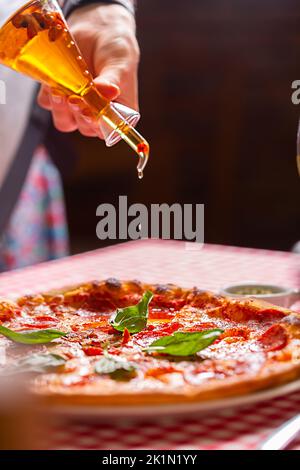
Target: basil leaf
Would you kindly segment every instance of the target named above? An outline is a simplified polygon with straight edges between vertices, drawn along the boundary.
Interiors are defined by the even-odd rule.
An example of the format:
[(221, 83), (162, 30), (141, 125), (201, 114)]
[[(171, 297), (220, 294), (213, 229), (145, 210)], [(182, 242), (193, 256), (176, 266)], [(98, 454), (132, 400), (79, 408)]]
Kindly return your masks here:
[(65, 364), (66, 360), (62, 356), (55, 354), (33, 354), (33, 355), (20, 359), (12, 368), (8, 367), (8, 371), (19, 372), (34, 372), (41, 373), (49, 370), (50, 369), (54, 369), (64, 364)]
[(141, 301), (136, 305), (118, 309), (114, 317), (110, 323), (112, 327), (118, 331), (123, 332), (126, 327), (130, 334), (139, 332), (145, 328), (147, 324), (148, 314), (148, 308), (149, 304), (153, 297), (152, 292), (146, 291), (143, 295)]
[(66, 335), (66, 333), (51, 329), (39, 330), (24, 332), (15, 332), (7, 328), (0, 324), (0, 334), (10, 339), (15, 342), (25, 344), (45, 344), (50, 342), (53, 340)]
[(155, 352), (177, 356), (191, 356), (211, 345), (220, 334), (224, 331), (220, 329), (211, 329), (198, 332), (176, 332), (170, 336), (166, 336), (154, 341), (149, 347), (145, 349), (148, 352)]
[(129, 380), (136, 376), (136, 367), (133, 363), (129, 362), (122, 358), (113, 356), (107, 353), (106, 353), (104, 357), (97, 361), (95, 365), (95, 372), (100, 375), (109, 375), (112, 379), (119, 380)]

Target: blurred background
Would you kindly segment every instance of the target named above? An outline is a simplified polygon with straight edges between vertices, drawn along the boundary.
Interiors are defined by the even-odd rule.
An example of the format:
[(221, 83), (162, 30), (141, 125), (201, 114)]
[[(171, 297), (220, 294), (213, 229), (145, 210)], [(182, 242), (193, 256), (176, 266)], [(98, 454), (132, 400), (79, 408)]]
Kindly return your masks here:
[(72, 253), (104, 246), (113, 242), (101, 242), (96, 237), (96, 209), (99, 204), (110, 202), (117, 206), (119, 195), (128, 195), (128, 203), (205, 203), (205, 242), (288, 250), (300, 238), (299, 181), (296, 166), (296, 136), (300, 108), (291, 103), (292, 82), (300, 78), (300, 8), (298, 0), (139, 0), (137, 18), (138, 36), (142, 54), (140, 69), (140, 103), (142, 118), (138, 128), (151, 145), (151, 157), (143, 181), (137, 179), (135, 167), (137, 162), (134, 155), (123, 142), (108, 150), (99, 140), (84, 138), (74, 134), (73, 138), (80, 155), (75, 173), (64, 180)]

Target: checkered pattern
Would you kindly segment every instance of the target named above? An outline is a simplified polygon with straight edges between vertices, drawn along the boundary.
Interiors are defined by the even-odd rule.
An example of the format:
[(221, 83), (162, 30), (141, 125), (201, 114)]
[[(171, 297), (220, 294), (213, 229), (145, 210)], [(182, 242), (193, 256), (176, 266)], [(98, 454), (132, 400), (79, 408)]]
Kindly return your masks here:
[[(147, 282), (173, 282), (185, 286), (197, 285), (199, 288), (217, 290), (226, 284), (248, 280), (253, 280), (295, 287), (299, 284), (299, 255), (281, 252), (207, 245), (201, 249), (197, 246), (180, 242), (173, 242), (142, 240), (79, 255), (0, 275), (0, 295), (12, 296), (52, 289), (89, 280), (116, 277), (123, 279), (135, 278)], [(143, 421), (131, 419), (112, 421), (107, 420), (91, 424), (83, 420), (74, 423), (66, 420), (55, 425), (47, 443), (50, 448), (69, 449), (167, 449), (254, 449), (277, 427), (300, 411), (300, 392), (239, 409), (226, 409), (205, 415), (180, 417), (166, 417)], [(300, 449), (300, 439), (293, 444), (293, 449)]]
[[(125, 419), (116, 423), (107, 421), (100, 424), (71, 423), (66, 427), (65, 423), (58, 425), (54, 428), (50, 442), (50, 447), (62, 449), (123, 449), (136, 449), (173, 450), (187, 449), (208, 450), (249, 450), (256, 449), (265, 438), (277, 427), (295, 415), (300, 410), (300, 392), (284, 399), (278, 398), (269, 402), (258, 403), (255, 407), (247, 407), (237, 411), (230, 409), (205, 416), (201, 415), (183, 418), (175, 418), (165, 417), (152, 421), (131, 420)], [(293, 444), (293, 449), (300, 449), (300, 439)]]

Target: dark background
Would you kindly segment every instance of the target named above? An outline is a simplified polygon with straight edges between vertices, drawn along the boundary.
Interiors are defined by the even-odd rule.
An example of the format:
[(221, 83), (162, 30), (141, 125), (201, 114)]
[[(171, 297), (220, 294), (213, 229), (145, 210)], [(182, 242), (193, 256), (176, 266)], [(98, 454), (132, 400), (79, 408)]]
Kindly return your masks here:
[(101, 141), (74, 136), (81, 155), (75, 175), (65, 181), (65, 187), (72, 251), (76, 252), (107, 245), (96, 238), (96, 207), (103, 202), (111, 202), (117, 205), (119, 195), (128, 195), (129, 203), (205, 203), (205, 242), (288, 250), (300, 237), (299, 184), (295, 160), (297, 126), (300, 109), (291, 102), (291, 83), (300, 77), (300, 6), (298, 0), (140, 0), (137, 14), (138, 36), (142, 54), (140, 70), (140, 102), (142, 118), (138, 128), (151, 144), (151, 158), (143, 180), (139, 181), (135, 173), (136, 158), (124, 142), (108, 150)]

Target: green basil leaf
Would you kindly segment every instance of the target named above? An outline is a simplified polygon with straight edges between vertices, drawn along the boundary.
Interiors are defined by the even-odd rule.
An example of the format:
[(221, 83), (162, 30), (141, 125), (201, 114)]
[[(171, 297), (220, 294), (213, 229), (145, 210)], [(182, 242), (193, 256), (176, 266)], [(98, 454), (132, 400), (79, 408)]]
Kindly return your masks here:
[(136, 367), (133, 363), (129, 362), (124, 359), (117, 356), (113, 356), (107, 353), (103, 357), (98, 361), (97, 361), (95, 365), (95, 372), (100, 375), (109, 375), (112, 379), (119, 380), (129, 380), (136, 376)]
[(15, 342), (25, 344), (45, 344), (50, 342), (55, 339), (59, 338), (66, 335), (67, 333), (51, 329), (39, 330), (23, 332), (15, 332), (7, 328), (0, 324), (0, 334), (6, 337)]
[(224, 331), (220, 329), (211, 329), (198, 332), (176, 332), (170, 336), (166, 336), (154, 341), (149, 347), (145, 349), (148, 352), (156, 352), (176, 356), (191, 356), (211, 345), (220, 334)]
[(114, 317), (110, 323), (112, 327), (118, 331), (124, 332), (125, 328), (131, 333), (135, 333), (139, 332), (145, 328), (147, 324), (148, 314), (148, 308), (149, 304), (153, 297), (152, 292), (146, 291), (143, 295), (141, 301), (136, 305), (118, 309)]
[(51, 369), (55, 369), (61, 365), (65, 364), (66, 360), (62, 356), (55, 354), (34, 354), (32, 355), (18, 360), (14, 366), (8, 368), (9, 372), (13, 371), (14, 372), (35, 372), (40, 373), (45, 372)]

